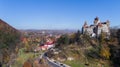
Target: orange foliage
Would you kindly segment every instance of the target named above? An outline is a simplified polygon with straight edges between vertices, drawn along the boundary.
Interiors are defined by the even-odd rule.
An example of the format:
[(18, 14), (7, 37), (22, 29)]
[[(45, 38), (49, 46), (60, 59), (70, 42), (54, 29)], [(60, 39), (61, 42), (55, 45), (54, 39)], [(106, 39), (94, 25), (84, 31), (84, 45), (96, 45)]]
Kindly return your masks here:
[(32, 64), (30, 62), (26, 61), (23, 66), (24, 67), (32, 67)]

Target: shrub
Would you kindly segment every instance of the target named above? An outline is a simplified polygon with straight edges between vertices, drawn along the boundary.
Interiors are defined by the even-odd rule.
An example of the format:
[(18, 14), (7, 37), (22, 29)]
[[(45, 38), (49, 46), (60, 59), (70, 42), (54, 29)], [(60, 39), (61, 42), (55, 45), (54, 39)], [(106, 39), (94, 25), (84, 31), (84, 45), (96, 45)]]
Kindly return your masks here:
[(102, 48), (100, 50), (100, 56), (105, 59), (110, 59), (110, 55), (111, 55), (109, 47), (106, 47), (102, 46)]

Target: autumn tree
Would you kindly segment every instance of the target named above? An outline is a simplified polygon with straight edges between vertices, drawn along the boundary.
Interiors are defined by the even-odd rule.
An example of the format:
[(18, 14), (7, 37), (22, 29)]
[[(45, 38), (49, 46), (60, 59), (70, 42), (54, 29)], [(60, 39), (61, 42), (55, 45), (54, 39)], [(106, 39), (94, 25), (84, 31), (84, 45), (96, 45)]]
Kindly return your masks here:
[(110, 54), (110, 49), (107, 44), (105, 38), (106, 40), (106, 36), (104, 32), (101, 32), (100, 36), (99, 37), (99, 48), (100, 56), (105, 59), (110, 59), (111, 53)]
[[(15, 53), (15, 50), (16, 46), (19, 46), (17, 45), (16, 44), (20, 42), (20, 39), (21, 33), (17, 30), (5, 22), (0, 19), (0, 54), (1, 52), (0, 58), (2, 56), (2, 59), (1, 58), (0, 61), (0, 63), (4, 64), (8, 62), (10, 59), (10, 57), (11, 53)], [(2, 62), (1, 61), (2, 60)]]

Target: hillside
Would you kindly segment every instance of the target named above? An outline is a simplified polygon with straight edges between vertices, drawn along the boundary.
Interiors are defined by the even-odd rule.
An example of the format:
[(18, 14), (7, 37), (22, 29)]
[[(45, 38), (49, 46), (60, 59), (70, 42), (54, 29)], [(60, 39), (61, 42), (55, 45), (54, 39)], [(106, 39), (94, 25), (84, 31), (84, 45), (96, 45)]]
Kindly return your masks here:
[(15, 50), (17, 46), (19, 41), (20, 41), (20, 32), (16, 29), (11, 26), (4, 21), (0, 19), (0, 64), (7, 64), (11, 58), (11, 54), (15, 53), (16, 51)]
[(63, 35), (58, 39), (56, 47), (54, 49), (56, 50), (50, 50), (47, 54), (49, 58), (54, 59), (63, 63), (70, 65), (72, 67), (120, 67), (120, 55), (119, 57), (120, 51), (120, 35), (119, 37), (120, 33), (120, 29), (116, 29), (116, 33), (115, 30), (111, 29), (111, 34), (113, 35), (109, 36), (109, 39), (106, 39), (104, 33), (101, 34), (99, 38), (92, 38), (85, 34), (81, 34), (78, 30), (78, 32), (71, 35)]

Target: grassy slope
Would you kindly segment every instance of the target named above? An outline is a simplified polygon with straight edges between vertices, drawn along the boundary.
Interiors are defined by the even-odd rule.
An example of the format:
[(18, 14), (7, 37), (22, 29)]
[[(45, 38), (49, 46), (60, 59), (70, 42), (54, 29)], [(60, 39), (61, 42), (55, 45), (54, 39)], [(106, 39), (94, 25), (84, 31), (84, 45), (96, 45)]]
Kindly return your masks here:
[[(80, 47), (77, 45), (70, 45), (68, 46), (63, 48), (62, 53), (59, 54), (63, 54), (68, 57), (72, 57), (75, 59), (71, 61), (67, 60), (62, 63), (64, 63), (70, 65), (72, 67), (87, 67), (85, 66), (90, 67), (98, 67), (102, 66), (106, 67), (110, 67), (109, 61), (107, 60), (101, 60), (93, 58), (88, 57), (85, 55), (85, 51), (90, 50), (88, 49), (92, 49), (94, 48), (90, 46), (85, 48)], [(89, 64), (89, 66), (85, 65), (88, 64)], [(60, 56), (58, 55), (57, 55), (58, 57)]]
[(14, 67), (22, 67), (25, 61), (27, 61), (28, 59), (31, 60), (35, 60), (33, 59), (39, 56), (39, 54), (37, 53), (35, 54), (32, 52), (25, 53), (24, 50), (24, 48), (22, 48), (19, 50), (18, 57), (16, 59), (15, 63), (11, 66)]

